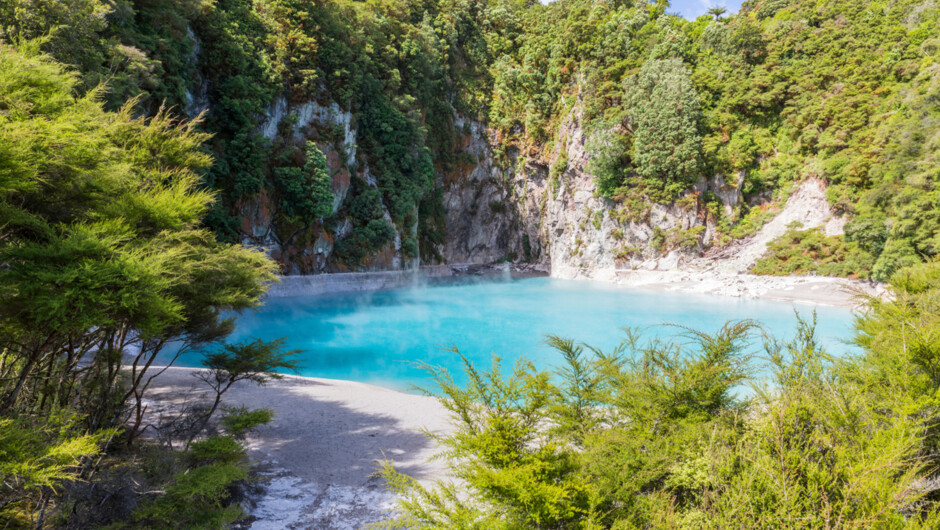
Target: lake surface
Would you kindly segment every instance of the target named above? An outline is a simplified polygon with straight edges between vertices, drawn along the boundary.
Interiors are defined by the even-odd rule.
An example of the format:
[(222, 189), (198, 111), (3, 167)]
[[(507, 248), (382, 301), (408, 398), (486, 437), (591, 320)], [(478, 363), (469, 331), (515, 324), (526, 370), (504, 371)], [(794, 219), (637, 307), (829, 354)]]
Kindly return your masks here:
[[(674, 337), (683, 331), (666, 324), (679, 324), (712, 333), (728, 320), (756, 319), (775, 337), (792, 337), (796, 324), (795, 310), (807, 318), (817, 311), (817, 336), (834, 355), (850, 349), (843, 342), (851, 337), (852, 314), (850, 309), (728, 297), (621, 288), (609, 284), (541, 278), (532, 278), (416, 287), (396, 290), (322, 296), (269, 299), (260, 310), (243, 313), (231, 340), (287, 338), (287, 347), (303, 350), (301, 375), (365, 382), (398, 389), (430, 383), (425, 372), (413, 364), (418, 361), (445, 367), (456, 375), (462, 371), (459, 357), (445, 348), (455, 346), (478, 367), (489, 368), (493, 355), (499, 355), (507, 365), (524, 356), (542, 369), (560, 365), (560, 355), (543, 343), (547, 334), (559, 335), (609, 350), (623, 340), (623, 327), (640, 328), (643, 337)], [(182, 366), (199, 366), (201, 354), (193, 352), (178, 360)], [(753, 341), (753, 351), (761, 350), (761, 339)]]

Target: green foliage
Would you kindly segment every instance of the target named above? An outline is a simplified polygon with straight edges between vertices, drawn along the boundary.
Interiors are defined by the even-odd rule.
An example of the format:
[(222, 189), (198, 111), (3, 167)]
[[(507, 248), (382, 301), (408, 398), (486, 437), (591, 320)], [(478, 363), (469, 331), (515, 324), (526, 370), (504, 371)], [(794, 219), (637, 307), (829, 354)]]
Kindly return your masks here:
[(251, 381), (262, 386), (270, 380), (283, 378), (277, 371), (282, 370), (297, 371), (299, 362), (293, 358), (298, 354), (299, 350), (284, 351), (282, 346), (283, 339), (265, 342), (260, 338), (253, 341), (223, 345), (222, 349), (205, 355), (202, 364), (213, 373), (213, 379), (218, 381), (224, 386), (228, 386), (242, 380)]
[[(113, 8), (109, 3), (98, 0), (12, 0), (0, 8), (0, 37), (9, 42), (18, 39), (34, 40), (42, 38), (42, 51), (51, 55), (63, 63), (75, 65), (83, 71), (97, 71), (99, 66), (107, 61), (107, 46), (99, 34), (107, 28), (107, 17), (113, 15)], [(101, 81), (100, 77), (90, 81), (85, 88), (91, 88)]]
[(195, 442), (190, 447), (187, 456), (192, 463), (196, 465), (211, 463), (232, 464), (241, 461), (245, 456), (245, 450), (234, 438), (226, 436), (212, 436), (207, 439)]
[(663, 248), (666, 252), (677, 249), (684, 250), (697, 248), (701, 242), (701, 236), (705, 230), (704, 226), (698, 225), (685, 230), (680, 227), (676, 227), (666, 231), (664, 235)]
[(872, 273), (874, 262), (870, 254), (842, 236), (825, 236), (819, 228), (801, 230), (798, 222), (790, 226), (785, 234), (769, 244), (766, 252), (755, 264), (750, 272), (754, 274), (767, 275), (818, 274), (824, 276), (836, 276), (858, 278), (868, 278)]
[[(940, 264), (934, 261), (897, 272), (890, 279), (894, 300), (870, 299), (871, 310), (859, 317), (857, 327), (859, 332), (855, 339), (857, 345), (872, 353), (858, 359), (848, 375), (857, 379), (863, 377), (867, 371), (883, 374), (883, 383), (870, 391), (882, 402), (898, 401), (906, 413), (912, 416), (933, 417), (936, 405), (936, 389), (940, 383), (937, 368), (940, 364), (940, 346), (937, 335), (940, 313)], [(934, 452), (940, 443), (936, 423), (927, 425), (927, 444), (924, 451)]]
[(335, 249), (336, 254), (342, 259), (344, 263), (357, 264), (366, 259), (374, 249), (382, 249), (394, 239), (395, 233), (394, 228), (387, 223), (384, 217), (380, 192), (361, 181), (356, 181), (347, 201), (347, 210), (353, 222), (353, 227), (349, 235), (337, 242)]
[(59, 490), (65, 482), (79, 479), (83, 462), (100, 454), (107, 440), (117, 434), (117, 430), (104, 430), (92, 433), (81, 428), (81, 422), (66, 411), (55, 411), (41, 419), (0, 417), (0, 513), (0, 521), (6, 526), (25, 526), (49, 492)]
[(175, 475), (163, 493), (143, 505), (132, 514), (129, 524), (117, 525), (121, 528), (208, 528), (218, 529), (227, 528), (243, 515), (241, 507), (230, 502), (233, 485), (247, 479), (248, 476), (243, 447), (231, 437), (215, 436), (192, 444), (186, 457), (194, 465)]
[[(273, 264), (260, 252), (218, 242), (200, 223), (214, 201), (214, 195), (200, 186), (200, 176), (212, 159), (200, 148), (209, 137), (194, 123), (181, 122), (162, 109), (147, 119), (132, 109), (133, 101), (116, 112), (104, 111), (101, 90), (81, 94), (77, 76), (38, 51), (37, 42), (26, 42), (16, 48), (0, 44), (0, 260), (0, 419), (4, 448), (0, 460), (5, 482), (18, 492), (4, 508), (42, 528), (54, 517), (69, 518), (69, 504), (58, 502), (61, 484), (97, 477), (103, 441), (131, 444), (140, 432), (146, 391), (154, 374), (150, 367), (171, 343), (178, 352), (218, 341), (232, 331), (232, 321), (223, 314), (255, 306), (273, 276)], [(123, 436), (115, 436), (118, 427), (124, 427)]]
[(672, 198), (699, 180), (701, 176), (702, 138), (698, 125), (701, 119), (700, 100), (690, 78), (691, 72), (678, 58), (649, 60), (645, 62), (639, 73), (626, 81), (625, 100), (634, 134), (632, 159), (636, 161), (636, 173), (643, 179), (649, 192), (657, 197)]
[[(724, 413), (739, 406), (729, 391), (746, 376), (741, 344), (753, 325), (744, 323), (722, 329), (717, 336), (690, 333), (689, 338), (700, 346), (698, 353), (686, 355), (667, 343), (642, 348), (632, 333), (624, 344), (609, 354), (592, 349), (593, 357), (585, 356), (583, 347), (554, 336), (549, 341), (566, 360), (555, 385), (549, 373), (535, 371), (531, 364), (521, 363), (504, 376), (497, 360), (490, 372), (480, 373), (467, 363), (468, 387), (457, 387), (446, 373), (431, 370), (442, 392), (442, 403), (451, 411), (458, 427), (455, 435), (439, 437), (458, 476), (473, 493), (474, 504), (465, 503), (451, 486), (431, 491), (400, 477), (387, 464), (384, 474), (405, 498), (400, 526), (513, 528), (520, 527), (603, 527), (638, 508), (631, 495), (663, 480), (672, 454), (684, 452), (683, 444), (674, 439), (705, 423), (706, 431), (731, 419)], [(630, 453), (629, 469), (607, 471), (595, 466), (621, 460)], [(617, 425), (609, 431), (602, 426)], [(549, 437), (542, 431), (552, 429)]]
[(629, 167), (629, 162), (625, 160), (629, 151), (627, 147), (627, 143), (622, 133), (614, 129), (611, 124), (597, 123), (594, 127), (593, 132), (589, 134), (585, 147), (590, 156), (587, 170), (594, 176), (597, 187), (597, 193), (602, 196), (610, 198), (626, 183), (626, 174), (625, 169)]
[(298, 219), (306, 225), (331, 215), (333, 205), (333, 195), (331, 189), (331, 181), (325, 157), (315, 143), (307, 141), (305, 148), (305, 160), (302, 167), (291, 166), (275, 168), (273, 172), (273, 179), (281, 197), (278, 210), (289, 218)]
[(259, 426), (267, 424), (273, 421), (273, 412), (270, 408), (250, 409), (242, 406), (240, 407), (223, 407), (223, 413), (220, 423), (225, 430), (234, 436), (240, 437)]
[(759, 207), (751, 208), (738, 222), (728, 229), (731, 237), (737, 239), (753, 235), (777, 214), (779, 210), (769, 203)]
[(423, 198), (419, 206), (418, 215), (419, 253), (423, 262), (431, 263), (444, 261), (439, 251), (445, 243), (446, 233), (446, 213), (443, 202), (443, 190), (439, 187), (435, 187), (431, 194)]
[[(938, 442), (936, 390), (939, 383), (940, 263), (903, 270), (892, 278), (893, 298), (869, 299), (873, 309), (856, 320), (858, 353), (835, 358), (820, 348), (815, 332), (815, 320), (798, 319), (794, 338), (781, 340), (765, 337), (764, 354), (756, 357), (749, 347), (757, 329), (752, 322), (729, 323), (713, 334), (685, 331), (679, 341), (641, 344), (631, 331), (622, 345), (607, 353), (552, 336), (549, 340), (565, 363), (553, 373), (539, 372), (526, 362), (503, 374), (497, 359), (491, 372), (479, 372), (467, 363), (468, 386), (457, 386), (446, 372), (431, 370), (456, 427), (452, 434), (436, 435), (459, 482), (425, 487), (384, 465), (383, 472), (393, 490), (403, 495), (400, 518), (387, 526), (431, 528), (773, 528), (782, 526), (797, 528), (843, 527), (934, 528), (940, 521), (935, 495)], [(741, 399), (742, 385), (750, 383), (750, 398)]]
[[(196, 372), (196, 377), (209, 385), (215, 395), (212, 404), (202, 415), (200, 427), (192, 431), (187, 441), (191, 442), (207, 424), (220, 405), (223, 396), (236, 382), (247, 381), (262, 386), (270, 381), (283, 378), (281, 371), (297, 371), (299, 366), (296, 356), (301, 350), (283, 350), (283, 339), (268, 341), (257, 339), (252, 341), (224, 344), (221, 349), (205, 354), (202, 364), (208, 370)], [(230, 423), (238, 428), (246, 430), (252, 427), (251, 422), (263, 420), (266, 414), (270, 417), (270, 410), (265, 413), (263, 409), (251, 415), (247, 413), (232, 419)]]
[(549, 172), (549, 186), (553, 195), (557, 195), (558, 191), (562, 184), (562, 178), (568, 169), (568, 152), (564, 145), (562, 145), (558, 156), (554, 164), (551, 165)]
[[(191, 124), (180, 124), (164, 113), (149, 119), (133, 118), (128, 108), (119, 113), (106, 113), (93, 96), (73, 98), (74, 78), (43, 56), (2, 46), (0, 50), (0, 84), (3, 88), (2, 106), (10, 110), (1, 116), (3, 158), (0, 203), (4, 227), (1, 250), (4, 345), (10, 360), (4, 368), (15, 383), (5, 389), (5, 407), (72, 402), (72, 391), (100, 388), (104, 395), (85, 397), (98, 404), (130, 398), (118, 387), (117, 372), (123, 361), (112, 353), (135, 343), (143, 346), (138, 360), (153, 358), (167, 342), (187, 337), (194, 343), (215, 339), (229, 325), (217, 314), (221, 308), (240, 309), (254, 305), (271, 277), (271, 263), (258, 252), (218, 243), (200, 225), (200, 219), (211, 203), (213, 195), (197, 189), (197, 171), (205, 168), (210, 159), (197, 149), (206, 137)], [(108, 379), (85, 385), (42, 385), (46, 377), (60, 378), (59, 370), (64, 368), (66, 381), (107, 372)], [(77, 362), (89, 349), (98, 348), (94, 362), (113, 367), (103, 371), (78, 369)], [(52, 394), (37, 393), (29, 400), (20, 403), (23, 387), (35, 384)], [(135, 370), (132, 385), (140, 384), (142, 373)], [(93, 423), (103, 419), (89, 416)]]

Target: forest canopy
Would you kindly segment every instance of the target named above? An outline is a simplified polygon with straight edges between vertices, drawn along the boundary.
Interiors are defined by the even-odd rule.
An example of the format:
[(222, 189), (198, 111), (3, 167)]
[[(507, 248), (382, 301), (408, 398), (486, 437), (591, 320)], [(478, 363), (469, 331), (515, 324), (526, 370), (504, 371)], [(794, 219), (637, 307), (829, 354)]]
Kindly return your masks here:
[[(208, 109), (204, 129), (214, 135), (208, 146), (217, 161), (202, 178), (220, 197), (204, 221), (222, 241), (238, 238), (240, 202), (264, 192), (281, 204), (279, 228), (287, 238), (302, 219), (336, 232), (325, 210), (305, 204), (311, 186), (284, 177), (306, 174), (305, 143), (281, 132), (272, 141), (258, 132), (276, 100), (332, 102), (351, 114), (360, 132), (355, 165), (368, 167), (405, 249), (423, 248), (422, 259), (435, 260), (434, 245), (442, 240), (440, 185), (464, 161), (456, 116), (484, 123), (496, 133), (497, 153), (520, 153), (563, 170), (567, 160), (555, 159), (556, 145), (567, 141), (564, 124), (579, 115), (599, 193), (616, 201), (672, 202), (700, 180), (718, 175), (741, 188), (745, 200), (726, 213), (708, 193), (702, 197), (720, 231), (719, 245), (741, 235), (761, 217), (754, 205), (785, 197), (792, 184), (811, 177), (826, 181), (831, 207), (851, 219), (844, 237), (856, 255), (839, 258), (873, 263), (865, 274), (884, 281), (898, 268), (936, 255), (940, 229), (936, 191), (937, 96), (938, 8), (928, 0), (875, 2), (788, 0), (746, 1), (737, 15), (714, 12), (689, 21), (671, 14), (666, 0), (561, 0), (547, 4), (503, 0), (351, 1), (237, 0), (162, 2), (139, 0), (13, 0), (0, 9), (0, 38), (44, 38), (42, 49), (75, 70), (80, 91), (91, 90), (106, 81), (105, 107), (116, 111), (133, 97), (137, 111), (153, 114), (162, 107), (178, 113)], [(345, 238), (341, 260), (352, 265), (388, 246), (390, 239), (376, 236), (391, 229), (352, 208), (359, 195), (371, 193), (365, 182), (355, 182), (334, 217), (355, 227)], [(315, 139), (321, 148), (334, 140), (328, 130)]]

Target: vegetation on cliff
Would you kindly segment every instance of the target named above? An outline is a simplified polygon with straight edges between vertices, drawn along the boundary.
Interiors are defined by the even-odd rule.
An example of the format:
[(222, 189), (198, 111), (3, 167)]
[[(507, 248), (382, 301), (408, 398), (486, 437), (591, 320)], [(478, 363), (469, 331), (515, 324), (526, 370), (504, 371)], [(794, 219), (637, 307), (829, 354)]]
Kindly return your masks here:
[(730, 17), (704, 16), (692, 22), (668, 15), (666, 2), (602, 2), (571, 0), (516, 10), (523, 38), (517, 49), (498, 60), (493, 69), (495, 88), (489, 123), (503, 133), (504, 141), (537, 147), (558, 141), (559, 129), (581, 109), (591, 160), (587, 169), (596, 175), (599, 193), (618, 200), (631, 200), (639, 192), (654, 201), (671, 201), (700, 179), (718, 174), (741, 187), (745, 200), (729, 215), (707, 205), (718, 200), (707, 192), (698, 199), (725, 235), (735, 234), (734, 225), (746, 219), (750, 209), (804, 178), (824, 178), (833, 208), (851, 219), (845, 236), (872, 259), (871, 276), (883, 280), (898, 268), (936, 254), (934, 242), (938, 233), (934, 154), (938, 135), (938, 10), (933, 3), (919, 0), (893, 2), (809, 1), (793, 0), (745, 2), (740, 13)]
[[(440, 183), (461, 164), (455, 112), (486, 123), (498, 133), (498, 150), (548, 162), (569, 139), (563, 125), (575, 119), (585, 132), (599, 193), (618, 200), (671, 202), (701, 179), (720, 173), (731, 185), (738, 181), (746, 200), (726, 215), (709, 192), (697, 198), (726, 241), (751, 209), (802, 178), (824, 178), (833, 207), (851, 218), (845, 237), (871, 256), (873, 277), (884, 280), (899, 267), (935, 255), (940, 229), (936, 192), (937, 93), (938, 9), (926, 0), (874, 2), (788, 0), (746, 2), (736, 16), (714, 13), (691, 21), (669, 14), (668, 1), (562, 0), (548, 4), (502, 0), (459, 2), (240, 0), (156, 2), (145, 0), (15, 0), (0, 9), (0, 32), (5, 39), (47, 37), (42, 49), (78, 69), (82, 91), (107, 81), (106, 105), (115, 110), (134, 96), (136, 110), (153, 114), (164, 105), (181, 113), (205, 92), (206, 130), (215, 134), (209, 146), (217, 162), (202, 179), (222, 197), (205, 221), (223, 241), (236, 240), (241, 224), (238, 205), (267, 188), (278, 205), (298, 205), (307, 200), (308, 185), (286, 185), (286, 176), (304, 173), (304, 141), (283, 128), (274, 142), (263, 137), (258, 128), (276, 100), (334, 102), (353, 115), (358, 134), (358, 169), (367, 168), (374, 183), (358, 179), (332, 221), (326, 210), (308, 209), (302, 217), (341, 240), (349, 235), (342, 221), (362, 227), (341, 256), (353, 262), (383, 249), (391, 240), (361, 232), (384, 233), (375, 218), (359, 218), (353, 201), (374, 186), (403, 240), (404, 253), (432, 259), (442, 238), (440, 222), (421, 222), (419, 212), (441, 212)], [(306, 136), (322, 146), (335, 141), (333, 130), (310, 130)], [(276, 215), (296, 218), (295, 208), (286, 207)]]

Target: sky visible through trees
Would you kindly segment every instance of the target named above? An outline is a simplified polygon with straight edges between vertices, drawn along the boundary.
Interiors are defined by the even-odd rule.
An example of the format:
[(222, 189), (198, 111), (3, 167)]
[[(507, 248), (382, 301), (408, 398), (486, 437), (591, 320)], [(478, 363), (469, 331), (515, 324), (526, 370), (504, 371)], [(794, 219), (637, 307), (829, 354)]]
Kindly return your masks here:
[[(708, 13), (709, 9), (716, 8), (725, 8), (727, 11), (726, 15), (737, 13), (741, 5), (741, 0), (675, 0), (670, 3), (670, 7), (666, 12), (677, 14), (687, 19), (692, 20), (704, 14)], [(544, 4), (549, 3), (554, 0), (539, 0)]]

